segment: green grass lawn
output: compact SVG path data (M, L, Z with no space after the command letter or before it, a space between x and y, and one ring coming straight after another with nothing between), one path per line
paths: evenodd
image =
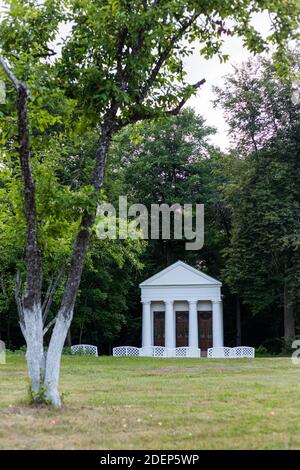
M28 384L24 357L10 354L5 365L0 365L0 448L27 449L294 449L300 449L300 366L294 366L289 358L272 358L248 360L229 359L225 360L201 359L113 358L109 357L94 358L65 356L62 363L61 388L65 395L65 407L59 411L46 408L30 407L26 402Z

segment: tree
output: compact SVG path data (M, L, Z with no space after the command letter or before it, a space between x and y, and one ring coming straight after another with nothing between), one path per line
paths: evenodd
M78 339L78 343L89 341L100 346L101 353L110 352L123 328L128 327L130 322L129 307L129 293L132 288L137 274L143 268L140 258L146 242L139 240L99 240L92 235L89 253L77 298L74 319L72 326L72 337Z
M61 400L58 387L61 353L73 316L75 302L94 221L108 153L113 136L123 127L138 121L178 114L186 102L205 82L202 76L193 86L187 83L183 66L184 57L191 53L193 40L201 42L201 54L208 58L216 54L225 59L221 52L222 41L225 35L234 34L243 37L247 47L254 52L261 52L268 44L251 25L251 14L267 9L273 16L273 33L269 38L270 42L278 45L277 57L284 59L284 44L296 28L299 11L298 1L238 1L233 6L231 1L201 2L193 0L169 0L162 3L156 0L108 0L94 1L80 0L69 2L55 0L14 2L10 0L1 25L1 53L0 64L7 78L15 88L17 96L18 136L19 157L22 177L26 231L25 253L26 275L25 287L19 302L20 323L27 345L27 358L33 395L37 397L42 386L46 389L46 400L56 406L60 406ZM36 183L32 170L34 155L30 146L30 120L39 119L43 110L43 106L31 107L29 89L46 95L45 90L53 91L57 88L63 93L63 102L71 107L69 126L76 132L84 133L91 128L98 129L99 141L87 190L90 200L81 211L65 286L46 356L43 352L42 279L42 254L39 242L39 222L37 218ZM72 31L62 48L62 57L50 62L54 52L48 44L55 39L60 23L64 18L72 24ZM225 20L232 20L235 26L229 30ZM48 113L46 119L48 125L52 113ZM281 64L288 65L285 60L281 60Z
M282 77L277 75L275 63L269 58L262 58L256 59L252 58L240 66L234 68L234 73L225 76L225 84L223 88L214 87L217 98L214 104L221 106L223 110L230 129L230 133L233 143L240 155L259 151L268 142L277 136L279 131L290 129L298 119L298 109L293 104L292 92L293 88L293 76ZM290 52L291 70L299 68L300 59L298 51Z
M224 191L232 212L232 235L230 247L226 251L228 256L225 272L226 278L233 291L241 295L244 301L251 306L253 313L262 313L272 306L276 309L278 305L282 306L283 316L284 335L287 340L295 336L295 322L298 299L297 289L299 274L299 236L298 215L300 198L298 177L299 145L298 141L299 123L299 105L293 104L291 79L276 77L274 66L271 61L266 59L261 61L249 61L227 78L224 89L218 89L218 100L225 108L231 131L236 137L237 146L235 152L236 159L240 159L240 173ZM292 54L294 64L299 63L299 56Z
M299 245L300 241L299 220L299 205L300 201L299 188L299 156L296 129L292 134L278 137L278 141L266 149L261 150L256 157L250 155L244 165L243 176L229 196L233 212L233 223L231 244L227 250L227 262L225 272L225 277L232 289L240 294L244 302L250 305L254 313L264 313L271 305L278 312L278 305L282 306L284 335L287 340L295 335L295 321L297 308L299 304L298 286L299 282Z
M209 164L205 165L205 161L217 151L208 142L210 135L214 133L214 129L206 126L203 118L196 115L192 109L185 109L176 116L154 123L144 123L134 127L129 127L120 133L113 142L111 156L107 176L107 185L122 184L122 189L127 196L130 204L143 203L150 213L152 204L166 204L170 206L174 204L198 204L206 202L206 194L209 190L208 183ZM185 251L185 240L175 240L172 234L173 218L170 213L171 231L171 240L163 240L161 235L159 241L151 240L148 246L148 256L150 252L156 271L172 263L177 259L192 259L194 253ZM149 218L149 233L151 233L151 222Z

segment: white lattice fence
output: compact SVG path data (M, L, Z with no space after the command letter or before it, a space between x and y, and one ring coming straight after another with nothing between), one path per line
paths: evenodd
M187 355L186 347L176 347L175 349L174 347L175 357L186 357Z
M118 357L126 356L133 357L143 356L146 357L184 357L201 357L201 351L199 348L189 347L168 348L161 346L152 346L140 348L129 346L121 346L113 348L113 356ZM234 347L236 348L224 347L212 347L207 350L207 358L255 358L255 348L247 346ZM97 355L97 349L95 346L87 345L77 345L72 347L72 352L79 354L90 354ZM92 350L88 349L92 347ZM96 350L96 354L94 349L94 347Z
M140 348L140 356L148 357L152 357L153 355L153 347L151 346L147 347L144 347Z
M153 346L153 357L168 357L168 348L161 346Z
M240 346L238 347L231 348L227 347L217 347L209 348L207 352L207 357L212 358L254 358L255 356L255 350L253 347L245 346Z
M162 357L160 358L167 357L175 357L174 349L161 346L148 346L150 347L146 347L140 348L140 356L151 357Z
M113 356L118 357L126 356L131 357L138 357L140 354L140 349L136 347L128 346L121 346L113 348Z
M71 346L71 350L72 354L83 355L89 355L98 356L98 349L95 345L79 344L81 345L77 345Z
M201 355L201 351L199 348L189 347L178 347L174 349L175 353L175 356L178 357L200 357Z
M232 356L230 354L231 348L227 347L211 347L213 348L208 348L207 353L207 357L210 358L227 358Z
M253 347L245 346L240 346L232 348L231 347L230 356L230 357L237 358L254 358L255 356L255 350Z

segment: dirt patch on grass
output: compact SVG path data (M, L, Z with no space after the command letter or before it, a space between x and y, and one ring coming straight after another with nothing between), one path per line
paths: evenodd
M57 409L50 407L45 404L30 405L12 406L11 405L6 408L0 408L0 416L35 416L37 417L47 415L56 415L54 414L60 415L64 413L70 413L75 415L82 410L91 410L94 408L86 406L80 407L75 407L63 405L61 409Z
M39 407L29 406L9 406L8 408L4 409L0 409L0 416L23 415L22 416L37 414L41 411Z

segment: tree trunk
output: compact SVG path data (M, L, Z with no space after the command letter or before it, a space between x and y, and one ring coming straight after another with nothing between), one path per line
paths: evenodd
M6 339L8 347L10 347L10 319L8 315L7 326L7 335Z
M27 362L31 386L32 397L33 401L38 401L40 397L34 396L40 391L40 387L43 382L44 368L45 366L44 362L43 339L43 333L42 312L40 306L35 306L29 310L24 310L25 334L25 338L27 346L26 358Z
M289 290L287 285L285 282L284 286L284 290L283 294L284 300L284 338L287 339L293 338L295 335L295 320L294 315L293 308L291 304Z
M30 159L29 124L28 115L28 90L25 84L19 84L17 92L18 130L19 154L24 190L24 213L26 221L26 247L25 251L26 263L26 278L25 289L20 304L19 312L20 316L20 322L27 346L26 360L27 359L33 401L38 401L39 397L34 394L39 394L44 367L43 338L43 327L41 301L42 269L41 256L38 244L37 237L36 205L35 192L35 183L32 174Z
M70 348L71 348L72 344L71 331L71 327L70 327L67 334L66 342L66 346Z
M83 327L83 325L80 326L80 330L78 344L81 344L82 342Z
M241 316L240 299L237 293L236 296L236 346L240 346L241 344Z
M83 215L81 225L74 244L70 268L62 300L60 309L57 315L55 324L50 341L46 359L45 376L44 382L46 393L46 401L56 407L61 407L61 398L58 390L61 356L66 337L71 324L78 288L80 284L82 272L91 234L91 229L95 219L97 206L95 208L95 213L93 214L87 212ZM107 124L103 125L93 173L92 182L95 191L99 190L103 183L104 170L108 152L113 133L113 128Z
M58 314L57 319L52 334L46 358L45 376L44 383L46 392L45 393L45 399L55 407L61 407L61 397L58 388L60 369L61 356L66 337L73 317L73 312L65 312L61 310Z

